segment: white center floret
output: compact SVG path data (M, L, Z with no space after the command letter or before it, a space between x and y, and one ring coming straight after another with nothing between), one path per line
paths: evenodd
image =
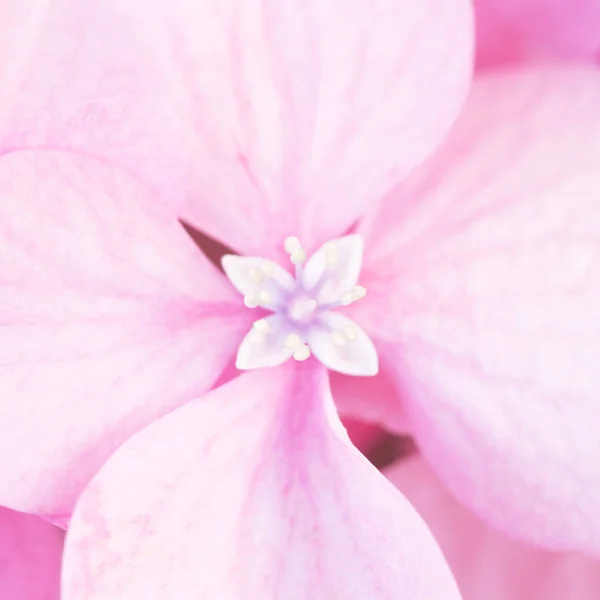
M292 357L298 361L306 361L312 354L329 369L352 375L375 375L378 371L378 359L374 346L365 332L350 319L335 310L358 301L366 295L366 289L357 283L362 263L362 240L359 235L348 235L326 243L307 260L306 253L297 237L287 237L284 242L284 248L295 268L295 276L274 262L261 258L228 255L223 257L222 263L227 277L244 297L244 304L251 309L264 309L272 313L257 320L242 342L237 354L236 365L239 369L252 369L279 365Z

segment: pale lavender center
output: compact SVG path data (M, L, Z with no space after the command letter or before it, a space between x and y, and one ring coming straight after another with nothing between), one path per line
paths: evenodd
M303 294L298 296L292 297L287 304L287 309L288 317L294 322L298 324L305 325L309 323L313 319L318 307L317 301L312 297Z

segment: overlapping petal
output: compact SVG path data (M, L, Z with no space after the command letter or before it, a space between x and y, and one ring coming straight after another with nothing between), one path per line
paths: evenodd
M63 585L64 600L94 600L122 598L193 599L202 597L224 599L253 598L297 600L319 599L412 598L459 599L455 584L430 534L405 500L350 443L334 411L325 370L314 362L247 374L168 415L127 442L112 457L84 493L73 518L67 541Z
M457 127L441 152L388 200L384 209L363 229L366 251L364 278L370 294L357 306L355 317L380 344L388 344L386 356L395 360L395 380L405 399L404 410L423 451L452 490L473 509L501 528L552 548L600 552L600 523L596 515L600 500L600 398L600 168L600 73L591 69L543 70L496 75L479 81Z
M448 491L422 459L417 457L399 463L388 469L387 474L423 517L441 546L455 576L464 600L596 600L600 595L600 561L575 553L555 553L530 546L514 540L491 528L453 498Z
M0 40L0 139L4 149L36 144L77 150L108 159L132 171L178 211L183 200L188 204L185 215L204 231L248 255L272 256L287 235L299 235L309 249L343 232L400 177L432 151L456 116L470 80L472 45L471 6L467 0L282 0L105 0L57 0L53 2L4 0Z
M389 431L393 431L397 433L406 433L408 429L405 417L402 413L403 401L385 363L385 352L379 356L380 368L379 372L371 377L356 377L330 371L330 382L332 393L337 409L342 416L348 416L352 418L359 418L367 422L377 424Z
M477 66L484 68L512 63L557 60L572 60L589 61L600 60L600 0L474 0L477 31Z
M47 516L56 521L68 517L74 501L88 479L121 442L144 425L210 388L232 356L250 321L241 302L224 277L202 255L176 220L168 220L145 188L124 173L104 163L68 153L52 151L24 151L7 154L0 161L0 415L0 503Z
M63 545L63 534L59 529L35 516L18 513L0 506L0 597L7 600L58 600L61 558Z

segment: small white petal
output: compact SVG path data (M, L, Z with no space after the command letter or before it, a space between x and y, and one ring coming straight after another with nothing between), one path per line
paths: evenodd
M276 366L291 358L293 351L285 346L286 331L281 317L274 315L256 322L250 331L245 337L239 347L236 359L236 367L241 370L246 370ZM257 327L257 323L263 323Z
M262 270L259 269L255 267L251 267L248 274L250 281L254 283L260 284L264 280L265 276Z
M266 278L267 277L273 277L275 271L273 262L267 260L263 260L261 263L259 268Z
M367 292L365 287L358 285L354 285L350 290L345 292L341 294L340 299L340 303L343 307L351 304L365 297Z
M329 243L324 244L321 250L324 253L326 261L326 266L329 270L335 268L339 260L339 249L336 243L332 242L327 242Z
M331 333L331 338L333 343L337 346L342 346L346 345L347 341L344 335L338 331L336 330Z
M329 369L345 374L359 376L371 376L376 375L379 369L378 357L374 345L366 333L350 319L336 312L327 312L320 317L321 325L315 325L310 331L307 337L307 342L314 356ZM347 343L340 345L336 344L333 338L332 332L347 332L352 331L353 341L346 335Z
M291 274L275 263L261 258L235 256L237 255L225 255L222 259L222 265L226 275L235 288L245 297L246 306L261 306L270 309L278 305L279 301L286 293L293 289L295 282Z
M318 302L322 305L339 301L342 294L356 286L362 264L363 246L362 237L356 233L329 241L310 257L304 266L302 277L303 286L308 290L312 289L317 285L323 282L323 286L317 297Z
M356 341L358 337L359 331L358 333L358 329L354 324L352 325L347 327L344 333L347 340L351 342Z

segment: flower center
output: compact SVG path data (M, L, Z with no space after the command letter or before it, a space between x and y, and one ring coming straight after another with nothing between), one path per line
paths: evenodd
M227 256L223 259L224 270L232 283L244 296L244 303L249 308L260 307L274 313L256 321L240 346L236 362L237 368L248 369L279 364L291 357L299 361L306 360L313 354L327 367L341 372L358 375L371 375L377 373L378 363L375 349L365 332L350 319L334 310L353 303L365 296L365 288L357 284L362 258L362 239L355 233L326 243L309 258L296 237L287 237L283 245L295 269L295 277L276 263L262 258Z
M292 321L302 325L309 324L316 312L318 305L317 301L313 298L303 294L296 297L292 297L289 301L287 308L287 314Z

